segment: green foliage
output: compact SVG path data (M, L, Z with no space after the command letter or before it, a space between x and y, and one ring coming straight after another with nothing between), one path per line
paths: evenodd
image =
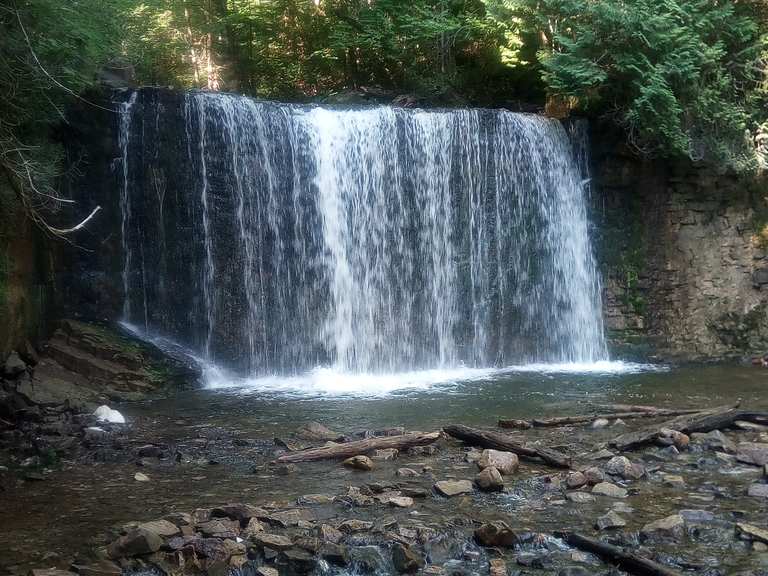
M755 6L731 1L690 0L522 0L521 11L528 25L539 30L541 39L539 58L545 83L551 94L574 99L583 110L598 114L609 114L625 127L630 141L642 152L669 155L685 155L695 160L710 160L723 166L744 169L754 160L744 131L755 126L750 112L758 108L759 102L753 101L755 85L765 76L764 68L756 65L760 56L760 15Z

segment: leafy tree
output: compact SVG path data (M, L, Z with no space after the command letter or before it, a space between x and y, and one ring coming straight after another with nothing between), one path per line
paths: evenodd
M671 155L686 155L695 160L706 160L743 170L753 159L745 133L754 123L750 116L750 101L760 74L757 65L760 55L760 21L754 5L731 1L685 0L524 0L517 7L525 26L538 32L542 76L550 95L570 99L584 111L613 116L626 130L630 142L643 152Z

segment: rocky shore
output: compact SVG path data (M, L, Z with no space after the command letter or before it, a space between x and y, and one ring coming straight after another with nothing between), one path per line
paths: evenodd
M261 576L316 574L554 574L565 576L596 574L686 574L758 576L768 570L768 469L768 427L740 420L723 431L660 436L651 444L623 453L611 447L619 437L648 428L647 424L630 428L617 418L543 430L532 429L509 436L529 447L560 449L572 459L568 469L555 469L544 461L501 450L476 448L444 434L428 445L374 450L344 459L294 464L281 462L315 445L329 447L378 438L400 439L407 432L399 428L341 433L314 422L302 425L290 435L273 441L244 442L221 435L202 442L144 445L142 453L133 452L137 469L131 481L144 491L167 481L180 488L185 482L208 479L225 482L234 469L220 465L222 449L240 454L251 465L249 488L225 488L229 495L250 491L248 499L210 504L213 494L198 493L193 484L163 513L119 524L92 539L94 546L72 557L58 556L32 570L33 576L144 574L257 574ZM607 545L654 565L657 572L643 572L630 563L585 548L584 541ZM193 460L178 457L195 443L201 450Z
M0 366L0 470L16 470L29 480L41 479L45 467L54 465L63 458L95 459L106 457L102 450L107 440L118 445L125 442L128 432L123 423L95 411L100 406L143 399L184 382L195 382L199 375L195 366L174 358L151 346L113 328L66 319L39 351L28 342L10 354Z

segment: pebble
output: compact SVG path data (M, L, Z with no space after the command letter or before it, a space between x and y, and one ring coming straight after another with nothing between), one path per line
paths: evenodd
M363 471L369 471L373 470L374 466L373 461L369 457L362 455L357 455L359 456L354 456L343 461L343 466L350 468Z
M596 528L600 530L604 530L618 528L626 526L627 522L617 513L614 511L609 511L608 513L598 518L595 524Z
M641 532L645 534L648 534L656 532L673 533L681 529L684 525L684 518L679 514L675 514L649 523L642 527Z
M139 472L138 472L134 474L134 480L140 482L148 482L150 481L150 477L143 473Z
M471 481L467 480L447 480L436 482L434 485L435 490L440 494L447 497L452 497L464 494L471 493L473 490L473 485Z
M613 498L626 498L628 495L628 491L614 484L607 482L602 482L593 486L592 493L594 494L601 495Z

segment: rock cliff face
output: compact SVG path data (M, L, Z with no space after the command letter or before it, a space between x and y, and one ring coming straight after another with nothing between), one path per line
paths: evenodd
M604 309L606 324L615 345L642 343L644 352L688 359L712 359L764 353L768 350L768 260L762 231L768 221L768 180L759 177L742 179L689 164L640 160L609 144L611 137L594 136L595 178L599 192L595 196L595 224L604 281Z

